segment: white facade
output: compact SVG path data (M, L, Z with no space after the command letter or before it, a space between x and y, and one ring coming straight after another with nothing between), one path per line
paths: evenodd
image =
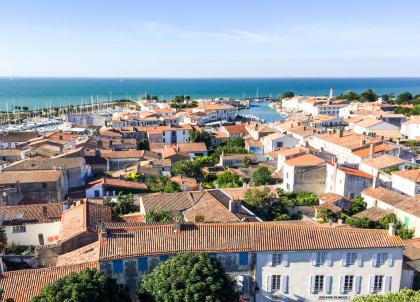
M392 184L392 189L396 191L397 191L409 196L414 196L418 194L420 194L420 183L416 183L416 182L400 176L395 174L391 174Z
M163 133L163 142L167 144L180 143L185 143L189 142L189 129L172 129L170 130L165 130Z
M298 145L299 141L299 140L290 135L285 135L271 139L272 135L269 135L262 138L261 137L261 141L264 145L264 153L267 153L272 152L279 149L283 147L287 147L292 148Z
M418 119L409 120L401 125L401 131L400 129L401 134L405 136L409 139L416 139L420 137L420 118L416 118Z
M403 257L403 251L399 248L389 248L385 249L326 250L322 251L309 251L270 253L257 253L256 274L257 284L260 290L256 297L256 301L349 301L356 295L365 295L375 293L382 293L399 290L401 281ZM382 276L381 283L375 281L375 276Z
M61 225L61 221L53 221L55 222L43 223L37 223L21 225L8 225L4 226L5 231L7 238L7 246L16 245L32 245L34 246L39 245L54 244L58 242L60 231Z
M364 127L357 124L354 125L354 127L353 131L356 133L360 134L367 133L371 131L382 130L397 130L398 132L399 128L398 127L389 123L382 121L374 125L368 127Z

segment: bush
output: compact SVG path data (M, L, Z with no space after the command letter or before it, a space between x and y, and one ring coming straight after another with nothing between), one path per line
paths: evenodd
M268 185L271 179L272 175L270 171L267 166L260 166L253 172L251 178L253 179L252 180L256 186L264 185Z
M373 295L361 296L353 298L352 302L398 302L409 302L420 301L420 291L408 290L409 289L404 289L397 293L388 293L380 295Z
M104 200L104 204L110 206L112 209L112 216L117 217L127 214L131 213L136 212L139 210L134 204L134 198L132 194L124 195L120 192L115 203L110 200Z
M32 298L30 302L58 302L62 301L73 302L109 302L118 301L127 302L131 301L129 297L126 289L116 283L115 279L102 274L93 269L87 269L77 273L73 273L65 277L45 286L40 292L40 294Z
M219 188L229 188L240 187L242 186L242 182L239 177L235 172L229 171L224 171L219 175L215 181Z
M196 254L189 253L185 254L179 254L161 263L149 274L142 280L138 294L140 301L146 302L175 301L188 301L192 302L211 301L224 301L229 302L237 301L238 297L236 290L235 282L230 279L217 259L204 254Z

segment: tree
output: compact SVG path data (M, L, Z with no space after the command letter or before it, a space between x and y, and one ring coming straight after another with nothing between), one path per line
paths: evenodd
M367 102L375 102L377 100L377 96L373 91L372 89L367 89L367 90L361 93L361 100Z
M129 297L128 292L124 287L117 285L116 281L112 278L100 273L96 270L92 269L87 269L77 273L73 273L50 284L48 284L41 290L39 294L30 300L32 302L59 302L63 301L72 302L107 302L118 301L127 302L131 301Z
M242 186L242 182L239 177L235 172L229 171L224 171L219 175L215 181L219 188L231 188L238 187Z
M190 141L194 143L197 142L201 142L205 143L207 147L210 147L211 143L211 135L206 131L200 131L194 130L189 132L189 137Z
M317 220L318 220L322 223L328 222L331 218L332 220L334 216L332 212L332 211L326 208L322 208L318 210L316 216Z
M5 249L7 246L7 237L4 229L1 225L0 227L0 253L2 253Z
M341 100L356 101L360 101L361 97L360 95L352 91L348 91L344 93L337 96L336 99Z
M281 99L290 98L294 97L296 95L291 91L286 91L284 92L283 93L281 97L280 97Z
M261 165L263 166L258 167L252 174L251 178L254 183L256 186L265 185L269 184L270 181L272 176L270 171L267 166Z
M142 280L138 294L140 301L148 302L173 301L188 301L192 302L211 301L223 301L230 302L237 301L238 297L236 290L235 282L230 279L217 259L204 254L197 254L188 253L184 254L179 254L161 263L149 274Z
M133 171L129 173L124 177L124 178L129 181L134 181L139 182L143 175L137 172L138 171Z
M138 147L139 150L145 150L149 151L150 149L149 141L146 139L144 139L140 141Z
M106 205L111 206L112 210L112 215L115 217L119 217L119 216L131 213L136 212L139 210L134 204L134 198L132 194L125 195L124 196L122 192L120 192L117 198L117 199L116 203L110 200L105 200L104 203Z
M295 204L298 205L306 205L308 206L313 205L317 205L319 204L319 200L318 196L314 193L310 192L297 192L296 195L295 200L296 200Z
M180 188L179 184L173 181L166 176L156 176L158 177L148 178L146 180L146 184L151 191L154 192L164 192L166 193L181 192L181 188Z
M397 96L396 103L401 104L406 104L413 100L413 97L411 93L409 92L404 92Z
M244 168L247 168L251 166L252 162L251 158L248 156L244 156L243 163Z
M398 301L399 302L409 302L420 301L420 291L411 290L407 289L404 289L399 292L395 293L389 293L378 295L356 296L358 297L353 298L352 302L394 302Z
M169 212L165 211L147 211L145 217L146 223L153 223L164 222L168 223L173 221L173 217L172 216Z
M345 220L345 224L346 224L359 228L374 228L375 223L373 221L366 217L361 218L355 217L347 217Z
M182 160L177 162L172 165L172 171L175 175L189 177L198 178L202 177L202 173L200 165L196 161L186 160Z
M365 210L367 205L363 197L359 196L356 196L353 201L352 206L349 211L348 209L345 213L351 216L357 213L361 212Z
M271 192L271 191L268 187L264 187L263 189L256 188L248 189L245 193L244 200L246 204L255 207L263 208L264 207L269 207L272 201L275 197Z

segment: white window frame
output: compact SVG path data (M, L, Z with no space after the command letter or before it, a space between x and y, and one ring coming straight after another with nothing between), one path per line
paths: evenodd
M383 252L381 253L377 253L376 266L378 267L384 265L386 262L387 264L388 254L389 253Z
M354 281L355 279L353 275L345 275L344 278L343 289L345 293L353 292L354 290Z
M327 258L327 253L325 252L317 252L316 255L316 260L315 262L317 266L324 265L326 264Z
M271 292L275 292L280 291L281 287L281 275L272 275L271 278Z
M12 227L12 233L25 233L26 231L26 226L24 225L16 225Z
M374 276L373 287L373 292L375 293L382 292L384 288L384 276L382 275L376 275Z
M273 253L272 256L272 266L274 266L281 265L283 260L283 254L281 253Z
M358 254L354 252L348 252L346 255L346 266L351 266L356 264L358 259Z

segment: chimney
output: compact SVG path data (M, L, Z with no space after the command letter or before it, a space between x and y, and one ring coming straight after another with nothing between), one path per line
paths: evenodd
M101 236L106 237L107 235L107 233L106 228L104 223L102 223L104 222L100 223L98 227L98 231Z
M229 211L233 213L239 213L241 208L242 203L241 202L240 200L229 200Z
M374 156L374 145L372 142L369 147L369 157L371 160Z
M344 133L344 129L339 129L339 132L338 133L340 138L342 138Z
M182 229L182 223L178 220L180 219L175 219L174 223L173 224L173 232L176 233L180 233Z
M360 143L362 147L366 145L366 140L364 139L362 139Z
M390 236L396 236L396 225L393 223L389 223L389 227L388 232Z

